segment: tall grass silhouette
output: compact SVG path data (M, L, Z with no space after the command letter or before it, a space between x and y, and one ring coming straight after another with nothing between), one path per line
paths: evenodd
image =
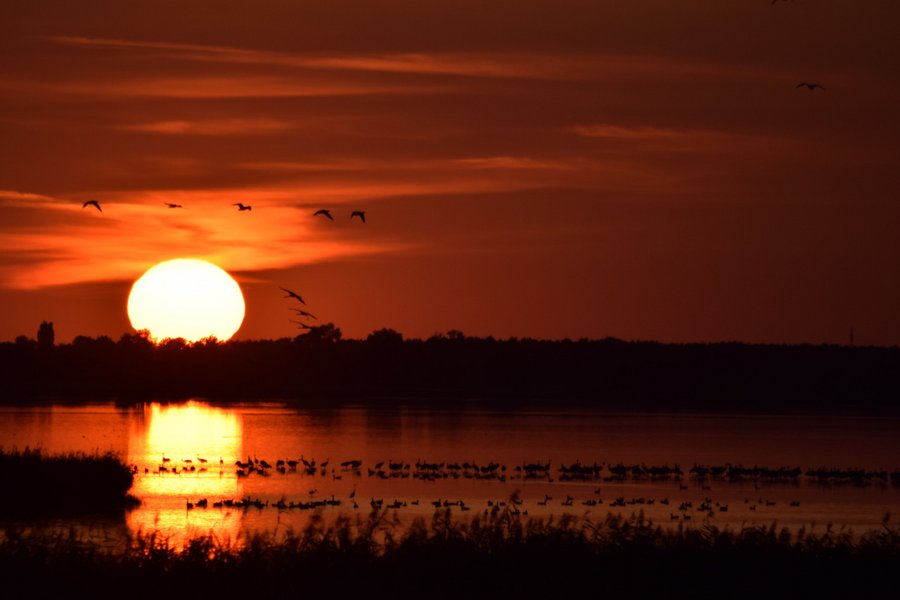
M49 534L10 528L0 539L0 579L21 584L23 592L37 594L58 585L94 595L117 589L137 597L239 597L260 597L296 594L336 597L453 598L561 597L587 588L590 596L623 593L672 597L862 597L893 588L900 565L900 529L887 518L880 529L855 536L846 531L792 532L775 525L732 529L714 526L663 528L636 514L626 517L611 514L598 522L571 516L546 519L525 518L508 512L462 520L446 509L402 527L386 512L372 512L368 517L343 515L331 520L317 513L303 530L255 534L232 541L202 535L177 544L157 532L135 534L124 547L114 550L85 542L75 531Z
M38 516L63 516L120 511L137 501L127 493L133 482L133 475L130 468L118 457L112 453L88 455L83 453L47 454L40 449L27 448L23 450L0 448L0 472L7 484L0 496L0 514L4 518Z

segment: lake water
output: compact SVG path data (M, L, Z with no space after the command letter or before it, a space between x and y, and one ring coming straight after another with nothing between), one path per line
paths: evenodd
M80 406L0 407L0 447L40 447L49 452L115 452L138 468L133 491L143 504L127 514L123 530L159 530L176 538L201 532L236 539L250 531L281 531L302 526L314 511L272 506L282 500L287 506L332 499L341 503L319 508L326 516L347 513L369 514L372 499L401 505L395 512L400 520L432 514L434 500L463 501L467 508L461 515L476 515L517 492L522 501L515 509L536 517L568 513L600 520L610 512L628 515L639 511L660 524L712 522L735 527L750 523L813 527L820 532L830 523L859 532L879 527L886 512L900 513L900 486L874 478L854 483L823 483L811 476L777 481L753 478L740 481L692 476L689 471L694 464L782 467L894 470L900 468L900 418L611 414L592 412L496 412L471 407L458 410L341 408L332 410L306 409L275 403L218 406L194 400L184 404L151 403L126 409L107 404ZM617 464L682 466L682 478L612 477L608 466ZM558 467L577 462L602 465L595 476L570 479ZM267 461L273 468L238 475L236 461ZM523 464L550 462L549 473L526 478ZM219 501L257 498L262 507L212 506ZM445 463L436 476L425 478L422 463ZM275 469L278 459L299 461L298 469ZM341 468L341 461L361 460L361 469ZM451 463L479 465L479 470L450 468ZM306 469L302 461L317 463L314 470ZM195 504L203 498L209 502L205 508Z

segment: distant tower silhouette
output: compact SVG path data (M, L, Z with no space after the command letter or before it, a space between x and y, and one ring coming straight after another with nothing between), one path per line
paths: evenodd
M54 346L55 338L54 328L52 322L42 321L37 334L38 347L42 349L51 348Z
M854 345L855 336L854 335L854 330L852 326L849 333L849 345L852 346Z

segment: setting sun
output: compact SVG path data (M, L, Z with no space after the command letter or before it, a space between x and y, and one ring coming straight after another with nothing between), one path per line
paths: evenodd
M244 299L239 285L226 271L208 262L195 259L176 259L160 263L148 270L134 283L128 299L127 312L132 325L137 330L147 329L155 340L170 338L182 338L188 341L194 341L213 336L223 341L233 336L241 326L245 312Z

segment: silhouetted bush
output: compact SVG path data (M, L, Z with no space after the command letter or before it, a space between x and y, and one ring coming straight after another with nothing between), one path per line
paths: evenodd
M46 455L40 449L8 450L0 448L0 472L7 484L0 496L0 519L42 516L63 516L120 511L137 501L127 494L133 482L132 470L113 454L87 455L80 453Z

